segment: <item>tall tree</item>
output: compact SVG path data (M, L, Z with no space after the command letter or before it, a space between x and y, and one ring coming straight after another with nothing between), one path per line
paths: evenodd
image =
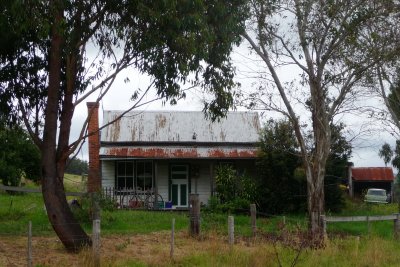
M385 143L382 147L379 152L379 156L384 159L385 165L390 162L393 166L399 170L400 170L400 140L397 140L395 146L394 150L393 151L389 144Z
M391 149L390 145L387 143L385 143L379 151L379 155L384 161L386 167L389 162L390 162L393 156L393 151Z
M219 0L189 1L128 1L96 0L74 1L54 0L48 1L32 0L28 1L10 1L1 7L0 23L1 33L10 43L0 50L1 65L0 82L0 105L2 112L10 119L22 119L31 136L41 151L42 189L48 216L55 231L67 249L73 251L91 243L89 238L75 219L66 202L63 183L66 160L79 147L86 136L95 133L87 133L86 121L77 140L70 142L71 123L75 108L91 94L98 93L97 102L105 95L120 72L131 66L153 77L152 84L157 92L155 98L174 103L183 95L181 84L197 85L215 97L203 107L213 118L224 115L232 103L231 88L235 85L232 80L234 72L229 57L233 44L239 43L247 10L243 2L238 0L226 2ZM132 109L145 103L144 98L150 91L150 87L145 90L138 90L132 93ZM93 58L87 57L87 47L98 54Z
M258 92L249 95L253 107L280 112L288 118L293 125L301 153L302 160L306 175L308 198L309 226L315 241L319 242L323 237L321 216L324 212L324 180L332 135L330 124L334 122L334 118L356 94L355 87L361 79L381 58L371 50L368 44L371 35L370 26L388 15L385 3L372 2L368 0L326 1L312 0L276 1L254 0L251 3L251 15L244 38L248 41L251 49L260 57L270 75ZM308 129L312 132L312 142L307 142ZM294 75L288 78L286 73L298 73L298 76ZM281 101L274 98L276 91Z

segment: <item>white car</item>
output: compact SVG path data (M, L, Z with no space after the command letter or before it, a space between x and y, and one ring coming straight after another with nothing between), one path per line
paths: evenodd
M371 188L369 189L368 189L367 193L364 198L364 201L370 203L388 203L388 196L386 192L387 191L383 189Z

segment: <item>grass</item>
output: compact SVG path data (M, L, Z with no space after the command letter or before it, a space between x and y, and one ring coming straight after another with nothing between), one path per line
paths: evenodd
M368 229L368 222L353 222L333 223L329 223L327 226L328 233L335 234L344 234L356 236L374 236L381 237L387 239L393 239L393 221L375 221L370 223L370 229ZM361 216L386 215L390 215L398 212L398 204L395 203L391 204L376 204L366 203L361 200L356 199L352 200L346 197L346 208L342 212L335 214L328 214L334 216Z
M202 213L201 218L202 236L198 239L189 238L187 232L189 220L187 212L158 212L117 210L115 211L102 211L102 241L109 252L110 256L103 255L105 266L242 266L279 266L278 257L283 266L291 266L298 253L294 248L278 243L274 246L272 241L250 239L251 232L249 215L235 215L235 234L237 242L232 248L227 245L227 214ZM335 223L328 224L328 232L330 239L323 250L302 249L296 266L398 266L400 243L393 239L393 221L385 222L371 222L371 231L368 235L367 222ZM46 215L41 194L10 195L5 193L0 193L0 235L4 240L16 237L25 238L28 221L32 221L34 238L55 237ZM397 204L379 205L372 205L347 200L346 210L338 214L328 214L342 216L393 214L397 212ZM257 218L257 225L260 232L279 233L283 225L283 215L270 218ZM286 228L291 229L297 228L306 229L306 215L286 215ZM176 255L173 260L169 258L169 234L172 218L176 218L175 227L177 232L176 247ZM80 191L80 176L72 176L66 179L66 188L70 191ZM91 221L81 221L86 232L91 232ZM55 249L60 253L60 243ZM82 258L90 259L90 253ZM28 184L27 186L33 187L36 185ZM44 262L42 266L50 266Z
M200 241L181 236L178 241L177 255L172 260L167 256L168 248L160 247L157 243L145 248L151 251L156 251L150 259L142 255L138 255L133 252L136 248L132 247L132 243L126 244L122 251L132 255L130 259L109 260L105 259L104 263L110 266L280 266L354 266L397 266L400 259L398 252L400 246L397 242L375 237L373 238L364 237L360 239L352 237L330 239L325 248L317 250L307 249L303 249L299 252L289 247L276 244L275 246L269 242L258 242L248 243L241 241L237 242L233 247L228 246L225 241L221 237L210 234L204 240Z
M34 234L41 235L48 235L54 233L48 221L41 194L8 195L0 192L0 235L9 234L24 235L28 221L32 221ZM187 212L158 212L117 210L115 211L102 211L102 234L109 234L149 233L170 229L172 217L176 219L176 230L187 229L189 221ZM327 228L330 235L374 236L391 239L393 235L393 221L388 221L370 222L370 232L369 234L367 222L336 223L329 223ZM396 213L398 204L376 205L366 204L362 202L354 202L347 200L346 209L338 214L329 214L341 216L370 215L383 215ZM223 235L227 235L227 214L203 213L201 217L201 226L203 231L213 232ZM266 232L277 232L283 225L283 215L270 218L257 218L258 230ZM235 231L238 236L250 236L251 232L249 215L235 215ZM305 215L285 215L286 228L293 229L297 228L306 229L307 225L307 219ZM65 188L69 191L80 191L81 185L81 176L67 175ZM91 224L87 213L79 219L86 231L91 232Z
M332 240L325 249L317 250L306 250L302 251L297 261L297 266L398 266L399 258L397 251L400 247L399 245L380 239L374 239L364 240L357 245L357 241L350 239L340 240ZM258 247L248 249L241 247L236 247L232 249L226 248L220 249L216 251L208 251L183 258L177 265L189 266L193 265L200 266L278 266L278 256L282 266L291 266L295 261L297 251L277 245L275 249L271 244L265 244Z

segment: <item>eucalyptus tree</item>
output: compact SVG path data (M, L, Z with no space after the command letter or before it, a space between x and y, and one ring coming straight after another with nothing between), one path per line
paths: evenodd
M389 162L390 162L394 154L389 144L387 143L385 143L381 148L379 151L379 155L384 161L386 167Z
M371 37L370 26L385 18L388 12L385 4L367 0L324 1L318 0L288 0L276 1L252 0L250 6L250 17L244 37L252 50L262 61L268 75L259 90L250 94L248 98L252 107L267 110L277 111L287 117L293 125L307 179L307 203L309 215L309 227L313 237L319 242L322 237L322 222L321 217L324 213L324 179L326 172L326 163L330 152L332 133L330 124L335 123L334 116L344 111L348 104L357 94L357 86L361 80L377 62L385 59L374 53L368 44ZM307 135L311 129L311 142L307 142Z
M182 84L197 85L215 97L204 105L205 112L213 117L222 116L232 104L232 96L230 90L235 84L232 79L234 74L229 55L234 44L239 44L247 9L243 1L235 0L227 2L220 0L186 1L130 1L92 0L76 1L72 0L28 1L17 0L8 2L1 6L0 24L4 45L0 50L0 106L3 114L10 120L23 120L27 129L41 152L42 190L49 220L60 239L68 250L75 251L85 245L90 245L91 241L74 217L67 204L63 184L65 164L71 154L81 145L84 138L93 133L87 133L86 122L77 141L70 141L71 123L75 108L89 96L96 93L98 101L105 95L118 75L126 68L132 67L152 77L152 85L156 91L155 99L174 102L184 95ZM149 93L150 87L132 92L132 109L146 102L144 96ZM94 56L87 56L95 51Z
M400 139L400 44L398 50L393 57L394 61L390 62L386 62L376 67L374 75L374 82L372 82L372 86L378 89L377 91L382 98L384 103L384 108L378 108L379 112L375 112L372 114L376 115L377 113L379 119L382 119L383 123L388 127L390 132L395 138ZM400 32L399 35L399 40L394 42L399 45L400 39Z

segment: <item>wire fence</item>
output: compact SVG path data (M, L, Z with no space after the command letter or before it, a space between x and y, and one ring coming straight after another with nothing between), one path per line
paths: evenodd
M256 216L260 220L267 219L273 219L275 223L292 224L303 224L307 223L307 218L292 217L280 214L272 214L267 212L257 211L253 211L249 208L236 210L242 214L248 214L240 216L248 217L248 222L246 225L237 221L234 223L233 216L229 221L225 215L226 222L224 227L228 232L227 234L230 245L234 245L234 236L240 236L240 232L236 235L234 234L235 226L242 227L246 227L249 231L254 233L254 225L251 225L250 221L251 215ZM1 236L10 237L17 235L28 235L29 244L27 249L29 252L29 246L34 247L39 244L32 242L36 238L46 233L52 232L53 227L70 227L82 223L49 224L51 223L33 223L28 231L27 225L15 224L15 228L13 228L13 222L2 222L2 228L12 229L6 233L0 233ZM172 230L174 232L177 225L177 230L182 229L191 222L190 211L183 214L179 217L177 213L168 213L168 218L161 224L155 220L145 220L141 221L139 217L135 220L128 223L135 225L135 229L155 229L155 231L167 230L171 229L170 220L174 219ZM98 222L99 226L96 231L94 221L88 221L83 223L85 230L90 233L88 236L100 243L100 221ZM35 250L31 248L31 253L27 253L27 263L29 267L29 262L36 262L40 256L34 253ZM72 241L77 243L87 241L87 236L83 235L74 235L67 237ZM104 216L102 223L106 229L112 225L114 218L108 214L107 216ZM32 212L32 216L43 208L33 204L27 206L25 210L28 213ZM96 261L100 262L101 248L101 244L95 244L96 251L93 251L93 257ZM54 245L61 246L60 240L54 235L45 241ZM128 229L114 230L113 233L122 234L133 233L132 228ZM198 218L199 222L207 223L207 214L202 214ZM173 246L174 242L172 238L177 238L171 233L171 240L170 245ZM394 226L400 228L398 219ZM171 256L172 259L174 250L171 246ZM177 224L175 224L175 217L178 217ZM99 237L95 237L95 230ZM153 216L148 213L148 217ZM333 218L331 216L328 221ZM230 223L228 228L228 220ZM181 223L185 221L187 223ZM260 223L260 221L255 222Z

